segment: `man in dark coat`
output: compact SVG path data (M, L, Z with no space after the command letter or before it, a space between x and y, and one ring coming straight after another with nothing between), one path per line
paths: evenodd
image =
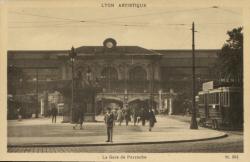
M107 113L105 115L104 119L107 129L107 136L108 138L106 142L113 142L112 139L113 141L112 137L113 139L113 134L114 118L114 114L112 113L110 108L107 108Z
M56 119L58 112L58 111L56 107L55 103L54 102L51 106L51 111L52 119L52 123L56 123Z
M146 108L143 107L140 112L140 119L142 122L142 126L145 126L146 119L148 118L148 113L146 109Z
M76 122L75 120L76 123L74 127L73 125L73 129L76 129L79 124L80 129L83 129L82 124L83 126L84 116L84 108L79 105L77 105ZM84 106L86 105L84 104L83 104Z
M157 121L156 120L155 114L153 110L154 109L149 109L148 117L149 123L149 131L151 131L154 126L154 125Z

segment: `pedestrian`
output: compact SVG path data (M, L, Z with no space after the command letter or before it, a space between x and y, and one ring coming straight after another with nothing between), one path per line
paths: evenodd
M106 142L113 142L113 135L114 119L114 114L112 113L110 108L107 108L107 113L105 115L104 120L106 125L107 131L107 137L108 137Z
M146 108L142 107L140 113L140 119L142 123L142 126L145 126L145 124L147 117L147 112Z
M131 118L130 113L128 108L126 108L124 113L124 117L126 122L126 126L128 126L129 121L131 121Z
M20 105L17 110L18 120L18 121L22 121L22 109Z
M115 120L116 122L118 117L117 110L115 109L111 109L111 112L114 116L114 126L115 124Z
M183 116L186 115L188 115L188 108L189 104L188 106L188 100L186 100L188 99L184 100L183 106L184 108L183 112Z
M139 117L138 116L138 112L137 112L136 108L133 108L133 118L134 126L136 125L137 121L140 121L136 119Z
M76 129L79 124L79 129L83 129L83 125L82 127L84 119L84 108L82 108L79 104L77 107L76 118L76 122L74 126L73 125L73 129Z
M150 108L149 111L148 115L149 125L149 131L151 131L154 126L154 125L157 121L156 120L155 114L153 110L153 109Z
M58 111L56 107L55 103L52 103L51 106L51 111L52 119L52 123L56 123L56 119L58 112Z
M119 124L120 126L123 120L123 112L121 108L119 108L119 110L117 112L117 120Z

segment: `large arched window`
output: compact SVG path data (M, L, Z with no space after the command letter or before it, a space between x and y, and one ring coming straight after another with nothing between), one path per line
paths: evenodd
M138 66L136 67L135 67L129 71L129 79L131 80L138 81L142 81L147 80L147 73L142 67Z
M118 80L118 73L116 69L112 67L106 67L102 70L101 74L104 79L107 79L111 81L115 81Z

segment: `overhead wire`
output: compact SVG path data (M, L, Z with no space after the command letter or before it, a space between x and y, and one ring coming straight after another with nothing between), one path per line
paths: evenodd
M158 26L162 25L169 26L184 26L189 25L191 24L179 23L172 23L164 24L159 23L157 24L151 23L145 22L147 23L131 22L110 22L96 21L99 20L110 20L126 18L136 17L154 15L158 15L171 13L180 12L192 12L200 10L215 8L216 9L221 9L220 7L214 6L213 7L199 8L193 9L177 10L160 12L150 13L134 15L126 16L112 17L106 18L102 18L90 20L82 20L69 18L65 18L52 16L36 14L13 11L10 11L10 13L14 13L16 14L32 16L39 17L47 18L52 19L63 20L65 21L54 21L55 22L69 22L64 24L65 25L69 25L72 23L82 23L85 25L87 25L87 23L94 23L104 25L111 25L129 27L148 27L157 25ZM19 27L23 28L25 27L29 28L52 27L78 27L76 26L61 26L58 24L41 25L39 24L39 26L21 26ZM197 23L200 24L211 25L230 24L234 24L231 22L227 22L225 23ZM11 28L18 28L19 26L9 26ZM27 21L29 22L23 22L26 23L32 23L32 21ZM33 23L40 23L41 22L37 21ZM46 22L50 22L53 23L53 21L48 21Z
M171 13L182 12L192 12L194 11L208 9L212 7L206 7L204 8L189 9L181 10L166 11L160 12L148 13L135 15L123 16L113 17L105 18L101 18L86 20L73 19L69 18L64 18L51 16L35 14L31 13L21 12L14 11L10 11L8 12L22 15L26 15L40 17L53 19L57 19L70 21L87 22L87 21L89 22L93 22L97 20L104 20L119 19L135 17L147 16L152 15L158 15Z
M9 28L14 28L23 27L32 28L49 27L85 27L83 26L87 27L89 26L98 27L99 24L99 27L103 27L103 25L121 26L122 27L156 27L154 26L161 27L167 26L170 27L185 27L192 25L187 23L185 24L178 24L180 23L172 24L163 24L165 23L157 24L158 23L152 24L132 24L127 24L115 23L111 23L97 22L98 25L88 24L73 24L78 22L71 23L73 22L64 22L66 23L61 23L49 24L45 25L39 24L28 26L18 25L14 26L10 25ZM227 22L223 23L194 23L197 25L223 25L236 24L240 24L242 23L230 22Z

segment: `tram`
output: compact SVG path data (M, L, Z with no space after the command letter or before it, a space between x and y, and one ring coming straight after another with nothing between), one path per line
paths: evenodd
M198 94L199 98L198 103L198 110L200 119L199 121L199 125L205 127L211 127L214 129L242 129L243 125L243 92L241 87L217 87L219 88L215 88L207 90L200 91Z

